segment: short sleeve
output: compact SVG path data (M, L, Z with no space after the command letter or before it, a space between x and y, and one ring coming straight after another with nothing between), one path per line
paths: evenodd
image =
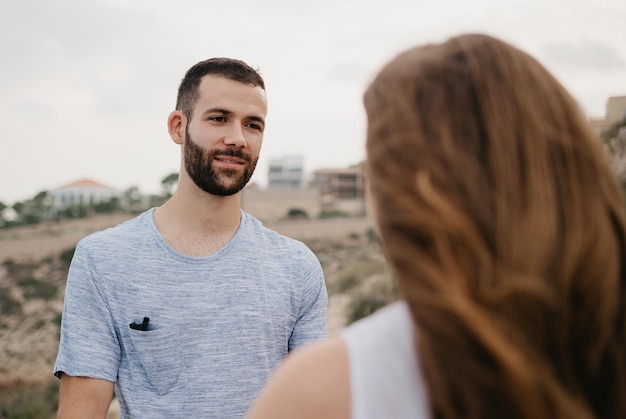
M120 347L115 330L115 325L105 298L103 294L95 266L85 246L79 242L72 260L67 280L61 326L60 344L54 369L54 373L58 378L63 373L73 376L81 376L116 381L120 359Z
M291 351L306 344L328 338L327 315L328 295L321 266L317 258L308 248L309 256L305 265L306 270L303 276L303 282L302 297L297 319L289 341L289 345L288 350Z

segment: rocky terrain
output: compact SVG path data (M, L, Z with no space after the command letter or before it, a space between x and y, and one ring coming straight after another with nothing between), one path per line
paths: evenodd
M76 243L87 234L119 223L131 217L123 214L92 217L85 219L0 230L0 391L14 389L25 383L49 382L58 344L59 329L67 271ZM389 274L368 221L363 218L337 218L338 219L290 221L268 226L288 236L304 241L316 253L323 267L329 292L329 329L331 336L336 334L350 321L376 309L394 296L394 290L390 285ZM3 417L0 404L0 418Z

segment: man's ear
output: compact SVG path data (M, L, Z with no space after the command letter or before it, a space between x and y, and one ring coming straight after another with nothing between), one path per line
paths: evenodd
M187 122L185 115L180 111L176 110L171 112L168 118L168 128L169 134L173 141L177 144L182 144L184 140L185 129Z

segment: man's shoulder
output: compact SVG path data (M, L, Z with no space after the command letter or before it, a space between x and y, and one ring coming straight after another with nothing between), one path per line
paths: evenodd
M135 217L114 226L91 233L79 241L79 246L85 247L102 246L109 244L115 244L121 241L127 241L135 239L141 240L141 231L148 231L149 219L153 213L151 209Z
M309 252L311 251L302 241L286 236L279 232L264 225L260 220L249 214L244 212L244 215L247 228L247 234L254 236L257 240L261 240L277 248L287 248Z
M246 214L244 222L245 230L242 240L239 241L239 245L243 245L246 249L253 249L254 259L260 259L265 264L277 267L283 272L288 272L287 276L301 278L303 272L313 273L313 275L305 275L304 278L310 278L313 282L323 282L323 277L321 265L315 253L303 242L293 238L284 235L275 230L263 226L262 222L251 216ZM304 283L300 281L297 283Z

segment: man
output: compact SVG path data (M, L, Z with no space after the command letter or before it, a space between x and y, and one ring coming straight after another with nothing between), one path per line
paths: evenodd
M68 277L59 350L54 372L61 380L58 418L105 417L114 389L124 417L163 417L242 418L274 368L289 351L304 344L326 338L327 294L319 261L305 245L264 228L260 222L241 210L240 192L252 175L260 152L268 107L263 80L255 70L239 60L219 58L199 62L188 71L180 85L176 108L167 119L170 136L181 148L181 168L177 190L167 203L118 226L86 237L78 244Z

